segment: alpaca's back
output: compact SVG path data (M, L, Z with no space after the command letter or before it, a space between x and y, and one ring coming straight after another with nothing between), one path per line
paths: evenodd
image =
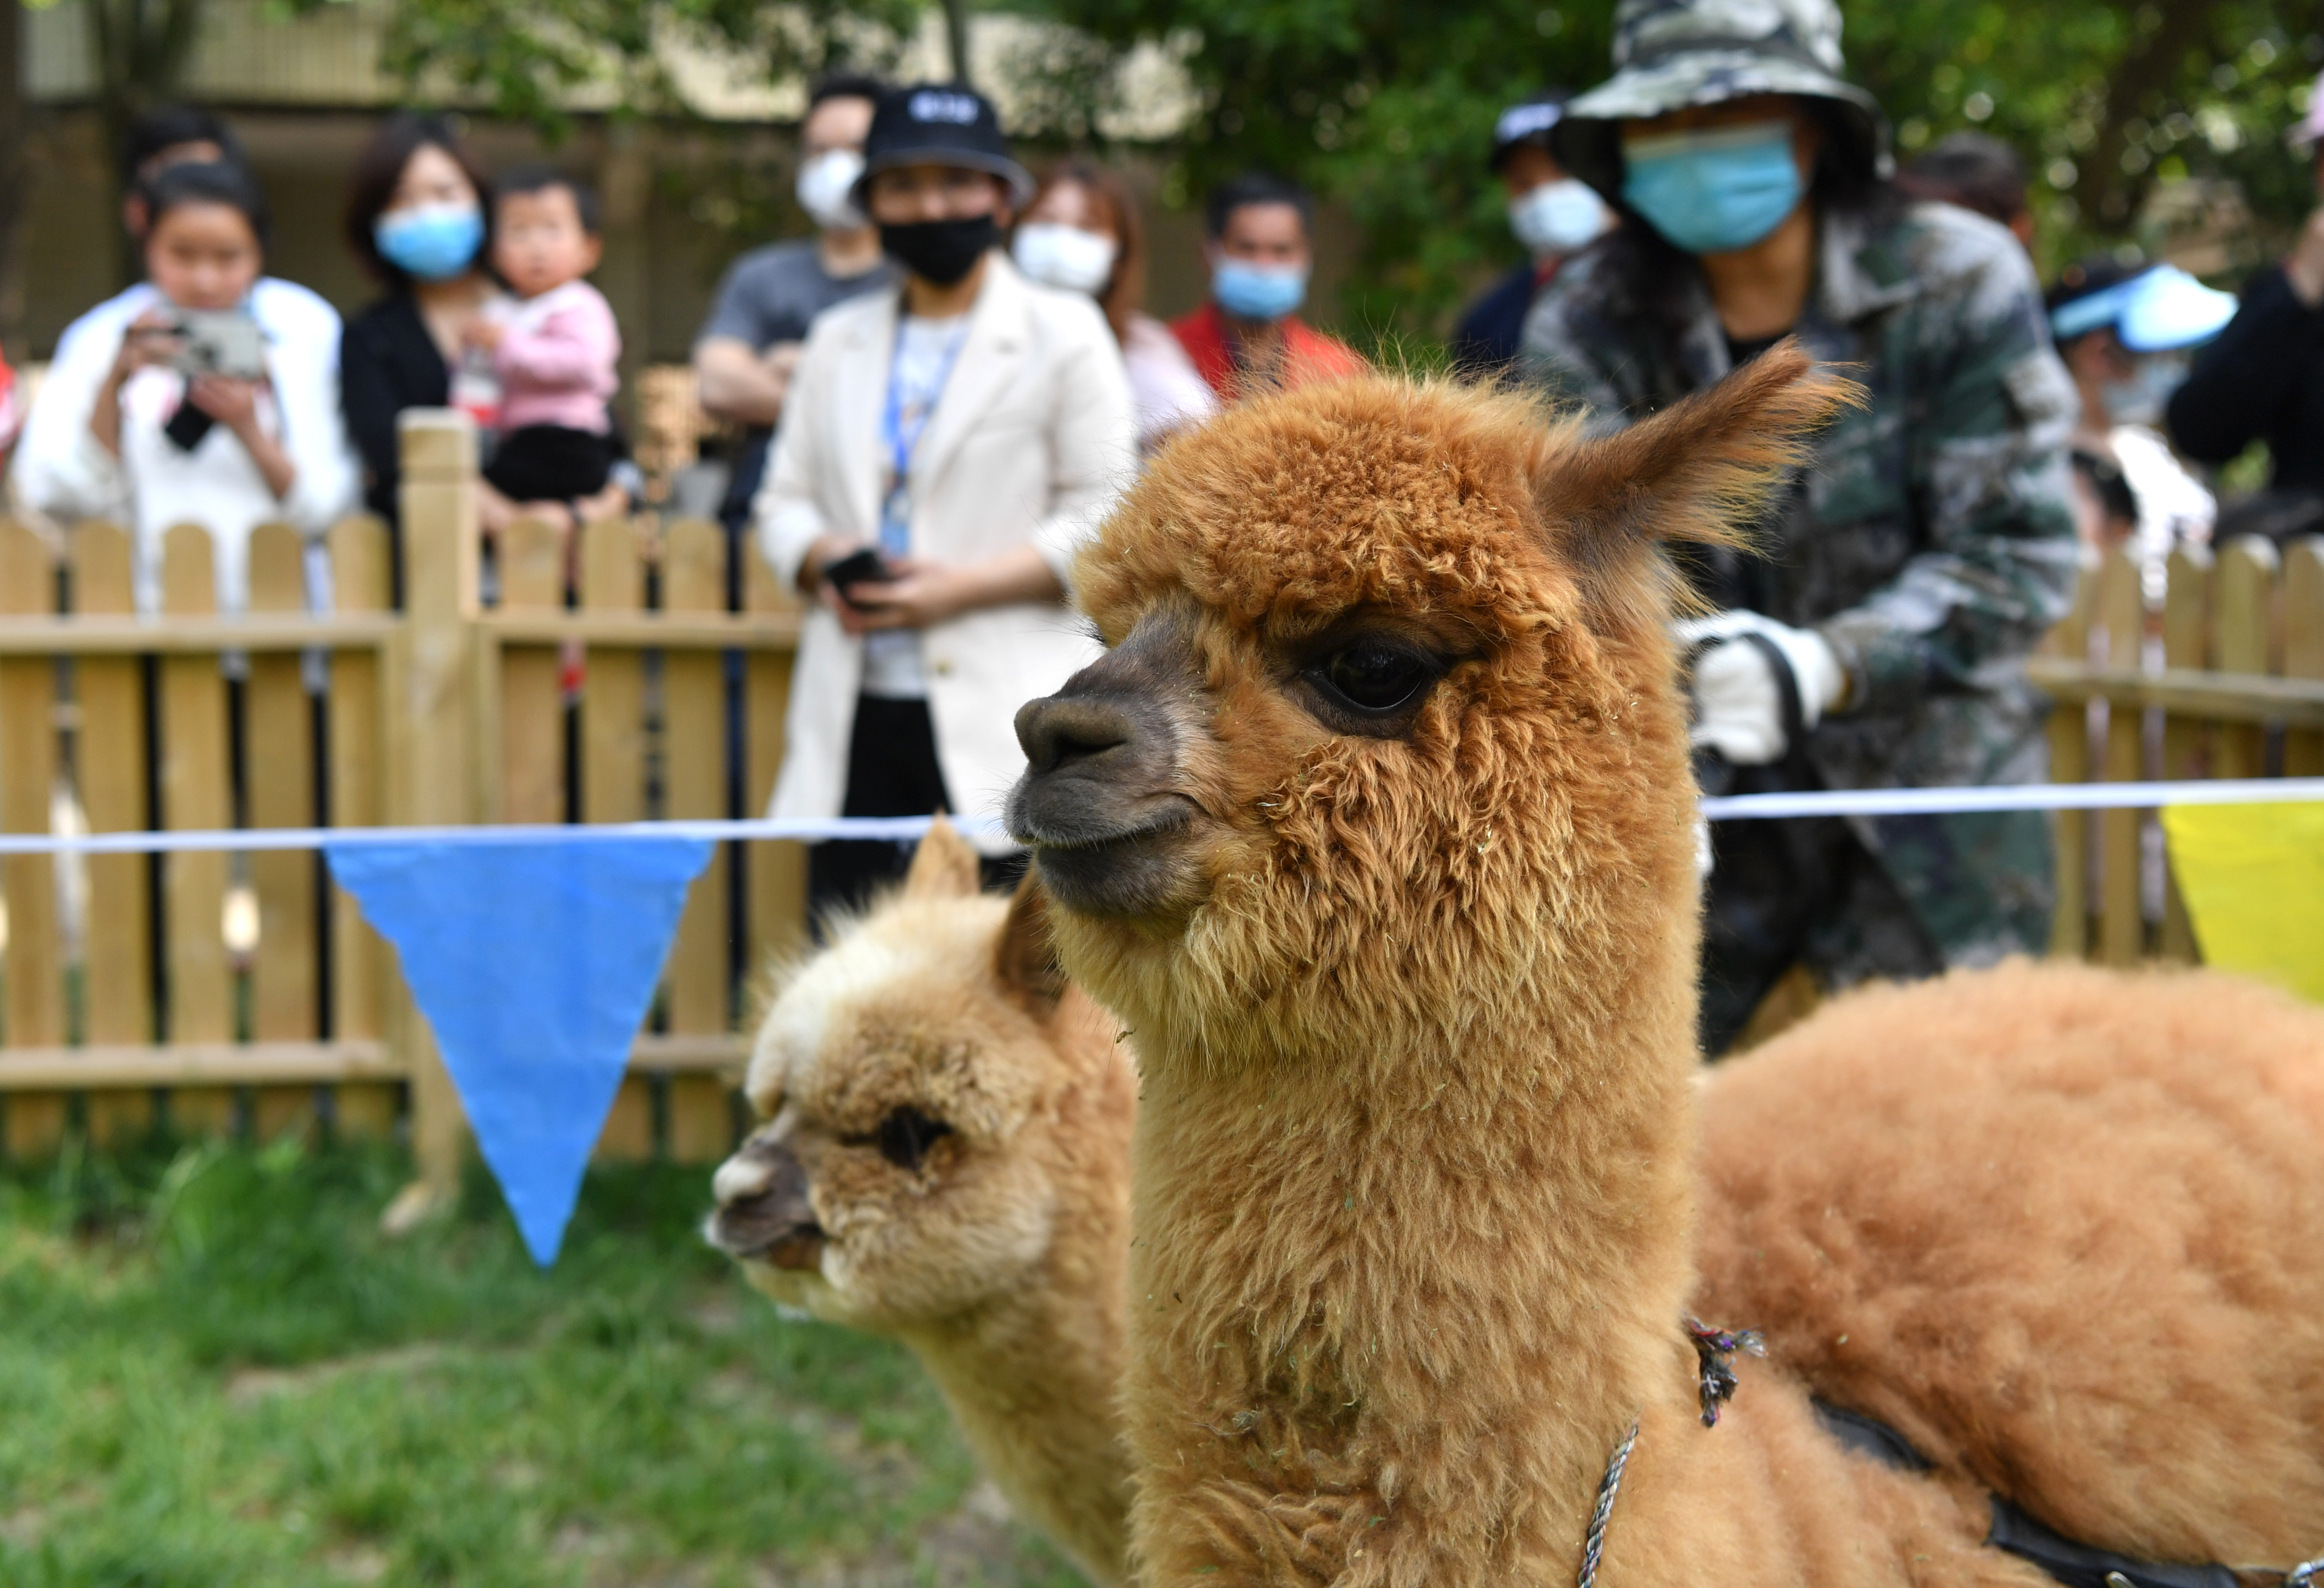
M1860 991L1711 1076L1705 1094L1702 1310L1716 1321L1768 1328L1770 1352L1836 1404L1890 1421L1932 1457L1961 1464L2063 1533L2150 1557L2282 1565L2315 1548L2324 1505L2324 1011L2237 980L2200 973L2137 974L2019 963L1917 985Z

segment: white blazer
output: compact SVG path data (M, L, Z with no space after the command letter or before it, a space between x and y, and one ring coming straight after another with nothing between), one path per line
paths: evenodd
M1130 395L1119 348L1093 300L1028 282L998 252L990 254L964 346L913 458L912 547L916 555L965 564L1031 543L1069 589L1072 556L1134 475L1137 455ZM836 305L815 319L791 384L753 514L760 546L785 588L792 588L810 542L827 532L876 541L889 462L881 450L881 428L901 294L881 291ZM1027 603L972 612L922 631L922 655L939 764L959 816L994 818L1024 766L1012 720L1023 702L1053 692L1100 651L1065 604ZM786 751L769 815L817 820L841 813L862 648L818 605L806 615L786 724ZM988 854L1010 849L998 835L978 841Z

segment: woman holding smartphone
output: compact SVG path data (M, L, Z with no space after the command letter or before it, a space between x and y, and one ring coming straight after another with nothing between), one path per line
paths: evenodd
M1064 607L1073 551L1135 468L1130 391L1113 337L1091 298L1028 282L998 246L1011 214L1034 190L983 98L954 84L898 89L876 109L854 197L904 273L900 289L863 294L816 318L798 365L754 512L760 546L779 576L816 603L803 631L773 814L784 817L926 815L941 808L975 819L991 816L1024 764L1010 723L1022 700L1053 691L1097 652ZM909 850L891 844L829 842L810 849L809 899L817 909L853 901L901 870ZM1010 845L990 833L977 839L997 875Z
M285 521L316 541L355 501L357 478L337 403L337 338L279 334L252 309L252 293L263 270L269 217L256 180L237 165L205 163L169 166L145 184L144 267L160 300L135 300L71 341L44 383L29 422L17 478L28 503L57 519L123 518L133 528L139 609L159 609L162 538L174 524L196 522L211 534L219 609L235 613L246 606L249 534L262 522ZM310 577L310 598L320 598L319 577ZM229 367L211 372L203 366L223 357Z

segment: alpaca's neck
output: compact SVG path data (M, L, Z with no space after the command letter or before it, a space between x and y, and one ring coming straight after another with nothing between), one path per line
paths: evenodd
M905 1336L943 1391L973 1449L1019 1513L1065 1547L1093 1582L1109 1585L1123 1581L1129 1488L1128 1454L1120 1438L1116 1399L1121 1369L1122 1323L1119 1288L1124 1260L1123 1233L1118 1220L1109 1232L1086 1224L1061 1234L1038 1282L944 1324Z
M1142 1473L1137 1540L1158 1584L1224 1565L1230 1582L1268 1576L1289 1553L1314 1557L1298 1574L1328 1580L1363 1549L1387 1549L1435 1583L1571 1567L1609 1451L1642 1409L1684 1399L1690 1387L1675 1327L1689 1282L1690 1038L1667 965L1584 1012L1519 999L1452 1036L1418 1036L1365 1053L1283 1052L1221 1070L1174 1043L1165 1011L1139 1027L1148 1066L1134 1159L1130 1423ZM1252 1484L1301 1502L1269 1511L1235 1500Z

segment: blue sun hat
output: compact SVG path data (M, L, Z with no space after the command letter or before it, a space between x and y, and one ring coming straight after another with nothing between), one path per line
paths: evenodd
M2053 296L2050 317L2053 336L2061 343L2108 325L2125 349L2135 354L2174 351L2195 346L2217 336L2233 318L2238 304L2234 295L2207 287L2187 272L2171 264L2155 264L2077 294Z

